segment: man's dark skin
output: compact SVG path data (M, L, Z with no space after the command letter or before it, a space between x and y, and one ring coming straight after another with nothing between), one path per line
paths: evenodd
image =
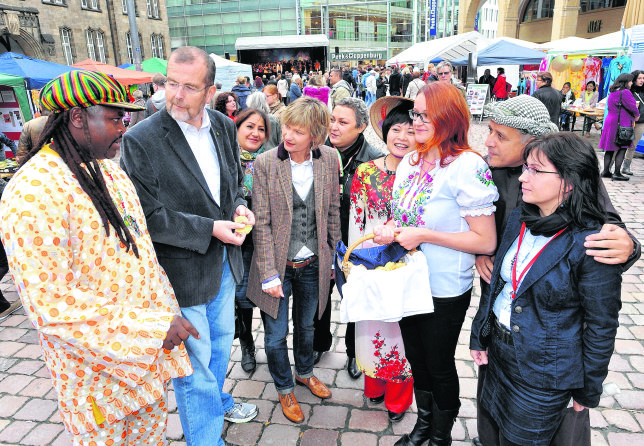
M97 160L114 158L120 150L120 146L125 127L123 123L124 110L120 108L98 105L90 108L73 107L70 111L70 118L68 126L72 136L82 149L86 150L92 158ZM175 315L168 330L162 348L170 350L179 345L191 335L198 340L200 336L195 327L187 320L179 315Z

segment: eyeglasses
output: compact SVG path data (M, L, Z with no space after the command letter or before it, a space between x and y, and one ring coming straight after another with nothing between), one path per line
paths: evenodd
M445 72L439 72L438 74L441 76L446 76L451 74L451 72L449 71Z
M558 172L546 171L539 170L528 166L525 164L523 164L522 169L523 172L528 172L529 175L533 177L537 175L542 173L555 174L559 175L559 173Z
M178 83L170 81L166 81L166 88L172 91L178 91L182 87L184 92L186 95L194 95L206 89L206 87L199 89L193 86Z
M421 122L425 124L429 124L428 118L426 113L419 113L412 109L413 110L409 110L409 115L412 120L413 121L418 118Z

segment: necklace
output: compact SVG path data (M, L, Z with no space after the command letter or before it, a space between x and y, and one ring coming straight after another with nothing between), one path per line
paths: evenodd
M142 234L142 233L135 218L128 213L125 206L123 198L116 184L116 183L109 170L106 163L101 161L99 162L106 174L110 179L117 194L119 199L119 203L115 198L112 197L113 202L121 214L124 222L126 226L134 231L139 238Z
M386 160L388 156L388 155L384 157L383 162L384 168L387 175L395 175L396 171L395 170L393 171L389 170L387 165Z

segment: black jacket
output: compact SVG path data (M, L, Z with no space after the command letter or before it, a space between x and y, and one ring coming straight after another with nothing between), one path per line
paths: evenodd
M386 96L387 88L387 83L382 76L379 76L376 80L376 98L379 99L385 96Z
M390 92L392 95L396 94L400 94L401 84L401 74L399 73L394 73L390 75L389 80L390 88Z
M214 199L199 165L178 124L165 109L142 121L124 135L120 164L134 184L146 217L147 225L159 262L164 269L173 287L180 307L187 307L204 304L217 295L221 282L223 268L224 248L235 282L239 284L243 275L241 247L223 243L212 235L214 220L232 220L236 208L240 205L246 206L242 185L244 174L241 168L236 128L233 122L218 111L207 110L211 123L210 132L217 155L220 168L220 192L219 205Z
M412 75L410 74L404 74L406 75L402 75L401 80L402 96L404 97L406 93L407 88L409 84L413 79Z
M532 96L540 100L545 105L549 112L551 121L556 125L558 125L561 112L561 102L562 100L560 91L555 89L550 86L543 86L534 92Z

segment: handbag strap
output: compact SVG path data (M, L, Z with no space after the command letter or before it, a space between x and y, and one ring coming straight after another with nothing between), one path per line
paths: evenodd
M620 92L620 96L618 104L618 126L619 124L619 120L621 120L622 99L622 97L624 90L621 90ZM630 111L631 110L625 109L630 116L633 117L634 117L634 113L633 115Z

